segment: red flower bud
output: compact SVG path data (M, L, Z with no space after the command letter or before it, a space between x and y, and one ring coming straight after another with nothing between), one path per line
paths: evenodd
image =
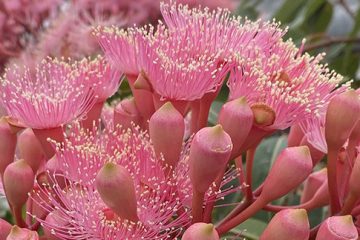
M34 175L33 171L29 165L23 160L19 160L7 165L9 166L5 169L4 176L4 186L7 199L13 207L21 207L27 201L28 197L28 193L33 189L34 183Z
M13 226L10 233L7 237L6 240L39 240L39 236L38 235L35 231L31 231L27 229L23 228L19 228L18 226Z
M96 186L99 193L102 199L107 206L111 209L121 218L130 220L134 222L138 222L137 209L137 204L134 185L133 179L127 170L121 166L110 162L104 165L99 172L96 178Z
M306 210L302 209L287 209L281 211L274 216L270 222L265 230L260 237L260 240L308 240L310 233L310 227Z
M356 227L355 227L351 216L349 215L345 215L347 216L336 216L330 217L324 221L321 225L316 237L316 240L357 240L358 238L358 233Z
M200 222L192 225L185 231L181 239L184 240L218 240L220 239L219 236L214 227L213 224L208 224Z
M324 182L327 182L327 170L328 169L324 168L322 170L312 173L307 179L305 183L303 192L301 198L301 203L304 203L310 200L319 189Z
M34 134L32 130L32 129L29 128L25 130L19 135L18 142L18 149L19 147L21 157L30 165L33 170L35 174L39 168L43 163L44 165L44 153L40 143Z
M254 118L253 113L251 109L247 103L245 98L243 97L231 101L224 104L221 109L219 115L218 121L222 126L226 132L230 135L233 145L232 155L231 158L241 155L240 148L246 139L250 131L253 124L253 120Z
M114 125L121 124L124 129L131 128L132 124L139 125L141 124L141 116L135 104L134 98L127 98L129 99L125 99L118 103L114 111Z
M267 201L271 201L283 196L295 188L299 185L311 174L312 168L312 162L309 149L305 146L298 147L290 147L283 150L280 154L276 160L264 182L263 189L259 197L266 199Z
M195 190L202 193L205 193L216 178L225 168L230 156L232 149L232 144L230 136L226 133L220 125L215 125L217 126L203 128L195 134L194 138L191 145L189 158L190 172L190 179Z
M6 168L9 164L13 162L14 158L15 151L17 138L15 134L11 131L10 127L7 122L3 119L0 119L0 170L0 174L3 175Z
M344 144L349 137L353 128L360 117L360 102L358 94L353 90L348 91L335 96L329 103L326 115L325 128L325 136L328 148L329 149L334 149L339 150Z
M185 129L185 125L183 116L176 110L170 102L167 102L160 108L154 113L150 119L149 126L149 131L151 140L154 146L155 151L157 155L163 154L165 160L165 164L174 168L179 159L182 147L183 140Z

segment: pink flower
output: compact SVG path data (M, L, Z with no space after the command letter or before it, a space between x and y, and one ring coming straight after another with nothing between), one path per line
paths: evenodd
M160 9L165 22L171 31L175 31L177 36L183 34L196 46L192 51L199 52L220 53L221 58L226 60L233 53L237 53L247 55L259 49L261 51L268 51L275 43L279 41L286 31L279 28L279 24L275 22L264 22L260 20L255 22L250 21L237 16L231 16L231 12L225 9L209 10L209 8L202 9L201 7L191 8L187 5L169 3L161 3Z
M120 78L121 74L118 70L115 70L102 56L98 56L93 59L89 58L85 58L78 62L77 68L79 69L81 76L88 85L93 88L98 102L102 102L111 96L117 91L119 86L121 82Z
M26 67L22 68L15 66L7 70L5 75L1 82L1 101L10 116L17 119L32 128L39 129L45 129L54 128L70 122L78 118L81 118L89 111L96 100L93 92L84 81L85 80L76 77L78 69L74 69L68 64L60 60L47 58L38 64L35 70Z
M123 130L119 127L114 129L108 128L103 132L95 131L86 131L74 125L63 144L58 144L59 150L56 154L58 169L52 178L55 183L52 189L43 187L33 193L41 197L44 192L51 201L47 204L42 202L43 208L51 214L56 214L52 221L40 220L46 229L51 230L58 238L95 239L166 239L179 233L182 227L186 226L190 220L187 214L183 213L178 216L177 212L182 206L173 181L165 177L160 163L161 159L157 159L150 143L148 135L137 128ZM104 203L96 190L94 182L98 171L108 162L113 162L125 168L130 174L133 180L136 194L138 222L134 223L119 219ZM63 190L57 179L66 178L66 186Z
M272 122L265 123L265 128L270 129L284 129L299 121L319 116L324 103L328 102L331 97L331 92L335 89L342 79L342 77L331 71L324 65L320 64L322 54L312 58L307 54L300 56L299 51L290 41L277 43L269 52L260 52L254 56L237 56L236 65L232 70L228 85L230 89L230 99L234 99L240 97L245 96L251 108L256 109L267 109L267 112L272 112L274 118Z

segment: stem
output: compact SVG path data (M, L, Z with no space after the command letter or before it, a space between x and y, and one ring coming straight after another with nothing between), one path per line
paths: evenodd
M309 240L315 240L317 233L320 227L320 224L311 229L310 233L310 237Z
M238 168L240 173L238 179L239 180L239 184L240 186L244 186L245 181L244 176L243 166L242 161L242 156L240 156L234 159L237 170ZM245 196L246 194L246 189L243 187L241 187L241 191L242 191Z
M27 211L31 214L27 214L26 217L26 219L25 220L27 225L30 225L32 222L32 218L31 216L33 212L33 201L31 197L29 197L27 203L26 202L26 207Z
M20 207L17 206L13 206L12 210L13 214L13 215L15 218L16 226L17 224L20 228L24 228L26 227L26 223L24 221L22 217L22 209L21 205Z
M226 216L218 223L219 226L228 221L237 215L252 204L253 203L246 200L243 202L242 202L239 204Z
M253 198L252 185L252 173L254 158L256 147L252 148L251 148L247 151L246 158L246 182L248 186L247 185L246 192L246 197L250 202Z
M208 98L210 97L203 97L205 98L200 101L200 109L198 121L198 127L199 129L203 128L207 126L209 113L212 101L213 100Z
M38 230L41 224L40 221L36 220L36 222L28 228L29 230L36 231ZM49 213L47 212L44 213L44 214L40 216L40 219L43 220L47 217Z
M330 203L331 215L333 215L340 211L340 206L338 190L337 177L337 172L336 174L337 166L337 158L338 150L330 149L328 151L328 168L327 166L328 172L328 183L329 191Z
M211 221L213 208L214 208L216 197L217 192L219 191L224 174L226 169L224 169L219 175L216 179L213 186L212 185L212 190L213 194L209 200L211 200L206 204L204 212L203 222L208 223L212 222Z
M195 133L199 130L198 125L198 121L200 109L200 104L198 100L195 100L195 101L191 103L191 127L190 125L191 134L194 133Z
M358 198L353 194L350 192L347 197L343 207L341 211L340 215L346 215L350 214L356 203Z
M225 222L217 227L216 229L220 236L243 222L255 214L266 205L268 201L262 198L258 198L257 200L242 212L240 214L226 222Z
M201 193L195 190L193 190L192 205L192 217L193 215L192 223L194 223L201 222L203 219L203 205L204 197L205 193Z
M348 43L353 43L360 42L360 38L338 37L331 37L324 41L320 42L321 43L310 44L304 47L304 51L309 51L320 48L328 47L335 44Z

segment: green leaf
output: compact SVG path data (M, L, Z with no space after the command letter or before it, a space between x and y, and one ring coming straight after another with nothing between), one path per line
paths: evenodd
M287 139L286 135L276 135L268 138L262 141L262 142L257 149L255 155L253 171L253 179L255 188L259 186L263 182L267 175L270 167L275 160L278 155L287 145Z
M302 25L302 27L306 32L315 33L327 31L326 30L331 20L333 12L333 6L326 0L313 0L315 1L310 1L306 9L305 15L305 19Z
M215 125L217 124L218 114L221 108L224 103L220 101L214 101L211 106L210 108L208 121L211 125Z
M297 15L300 11L301 8L305 5L307 1L301 0L286 0L284 3L276 13L275 12L274 18L277 20L282 22L283 23L288 23L294 20Z
M241 236L245 237L250 240L250 239L254 240L258 239L266 227L267 225L268 224L264 222L253 218L251 218L249 219L240 225L230 231L230 234L233 235L237 236L241 235Z

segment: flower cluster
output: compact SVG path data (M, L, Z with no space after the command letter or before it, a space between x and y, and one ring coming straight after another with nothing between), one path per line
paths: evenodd
M58 26L39 49L43 55L50 55L39 61L10 65L0 79L0 102L8 114L0 119L0 193L4 192L14 219L14 226L4 220L0 220L0 239L45 239L49 240L94 239L100 240L143 239L217 240L261 210L276 212L259 239L276 240L282 239L353 240L359 238L360 220L360 190L357 183L360 173L359 145L360 141L360 102L359 93L351 89L348 83L341 85L342 77L320 62L324 55L311 56L295 46L291 40L282 40L286 33L277 22L252 21L233 16L228 10L203 8L173 3L161 3L160 8L163 20L156 25L124 28L108 25L124 9L142 19L142 13L136 11L137 4L133 1L116 4L110 1L76 1L81 8L77 19L64 15ZM255 152L259 144L270 134L290 128L287 147L279 153L261 186L254 190L252 175ZM242 202L234 202L234 209L217 223L213 217L216 205L233 193L242 193ZM208 118L211 105L225 84L229 89L229 99L221 106L216 124L209 126ZM329 207L328 216L321 224L310 229L307 213L318 207ZM273 205L274 201L300 188L302 192L300 203L293 206ZM133 96L120 100L111 99L123 81L128 81ZM53 49L51 39L59 41L58 37L77 44L55 44L58 49ZM99 8L107 15L104 25L97 20ZM79 32L71 30L80 18L83 23ZM327 168L316 170L326 154ZM102 49L104 56L94 56L95 49Z

